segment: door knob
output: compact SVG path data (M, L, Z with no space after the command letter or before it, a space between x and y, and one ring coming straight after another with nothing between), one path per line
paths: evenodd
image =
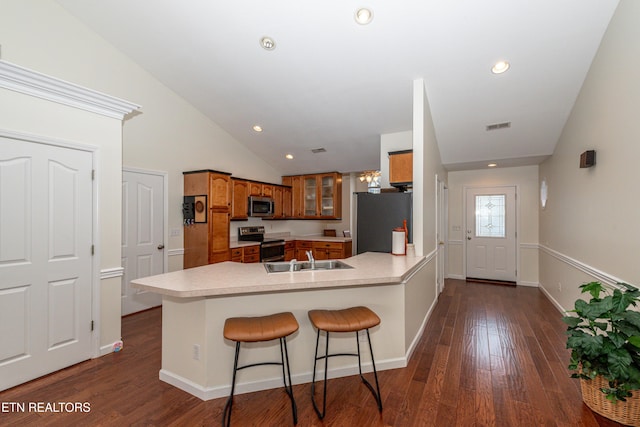
M162 250L164 249L164 245L163 244L159 244L157 248L158 250Z
M467 240L471 240L471 237L467 237Z

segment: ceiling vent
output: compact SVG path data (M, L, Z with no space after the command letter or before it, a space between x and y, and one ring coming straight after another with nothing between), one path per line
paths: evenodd
M315 148L317 149L312 149L311 152L315 154L319 153L323 153L327 151L326 150L325 148Z
M512 127L511 126L511 122L502 122L504 123L500 123L488 125L486 127L486 131L490 131L508 128Z

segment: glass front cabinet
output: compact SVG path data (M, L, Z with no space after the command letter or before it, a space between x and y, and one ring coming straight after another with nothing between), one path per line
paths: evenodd
M318 218L327 219L340 219L341 215L342 183L342 177L340 173L336 172L316 174L304 175L300 177L283 177L283 183L286 185L292 185L293 195L292 200L294 217L310 219ZM301 180L301 188L297 190L293 184L297 178ZM301 207L297 207L296 191L300 191L301 195L299 202Z

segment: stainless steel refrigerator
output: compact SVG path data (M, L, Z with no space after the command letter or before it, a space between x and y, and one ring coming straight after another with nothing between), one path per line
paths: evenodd
M408 234L408 241L412 244L412 193L385 193L375 194L360 192L355 193L356 201L356 253L373 252L383 252L392 253L392 229L403 226L403 220L407 220Z

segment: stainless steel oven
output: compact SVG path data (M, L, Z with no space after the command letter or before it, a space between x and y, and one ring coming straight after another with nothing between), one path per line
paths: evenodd
M261 262L267 262L284 261L285 257L285 243L283 239L277 239L273 240L266 240L261 243L261 249L260 253L261 257Z
M238 241L253 241L260 242L260 258L261 262L267 262L284 261L285 245L284 239L265 239L264 235L265 233L264 226L252 226L248 227L238 227Z

